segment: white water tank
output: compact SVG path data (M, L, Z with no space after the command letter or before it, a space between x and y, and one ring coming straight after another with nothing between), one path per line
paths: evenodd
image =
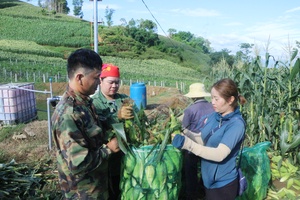
M36 100L35 96L34 87L33 83L10 83L6 84L0 84L0 120L3 124L12 125L12 124L25 123L37 118Z

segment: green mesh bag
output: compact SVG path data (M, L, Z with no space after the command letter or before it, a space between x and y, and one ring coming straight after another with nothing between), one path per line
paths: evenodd
M159 146L155 147L150 145L138 148L130 147L132 151L129 151L122 159L122 168L120 185L121 193L121 200L128 200L147 199L152 200L159 199L164 200L169 199L171 200L178 199L181 183L182 155L180 151L171 145L166 146L161 157L158 162L157 157L159 153Z
M250 147L245 147L242 152L241 168L248 182L248 186L246 190L242 195L237 198L239 200L261 200L265 199L267 195L268 185L271 177L270 160L267 154L266 150L270 147L271 143L269 142L262 142Z

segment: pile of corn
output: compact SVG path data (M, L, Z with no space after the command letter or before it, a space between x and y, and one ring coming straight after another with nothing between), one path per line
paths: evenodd
M43 194L42 190L48 182L54 179L54 175L48 174L44 174L50 169L44 165L48 164L41 165L38 163L33 167L26 164L18 164L13 159L10 163L0 164L0 199L39 199L37 198L43 199Z

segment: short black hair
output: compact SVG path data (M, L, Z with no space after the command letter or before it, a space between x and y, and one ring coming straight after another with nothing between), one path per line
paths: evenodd
M82 68L86 69L86 73L88 73L96 69L99 70L101 70L102 66L103 63L101 58L95 51L88 49L79 49L75 51L69 56L69 57L67 61L67 69L68 77L71 78L73 77L75 72L80 68Z

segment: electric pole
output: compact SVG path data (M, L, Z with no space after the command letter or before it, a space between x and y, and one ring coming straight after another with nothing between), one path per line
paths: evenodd
M94 1L94 50L97 54L98 52L98 10L97 1L103 1L101 0L91 0L89 1Z

